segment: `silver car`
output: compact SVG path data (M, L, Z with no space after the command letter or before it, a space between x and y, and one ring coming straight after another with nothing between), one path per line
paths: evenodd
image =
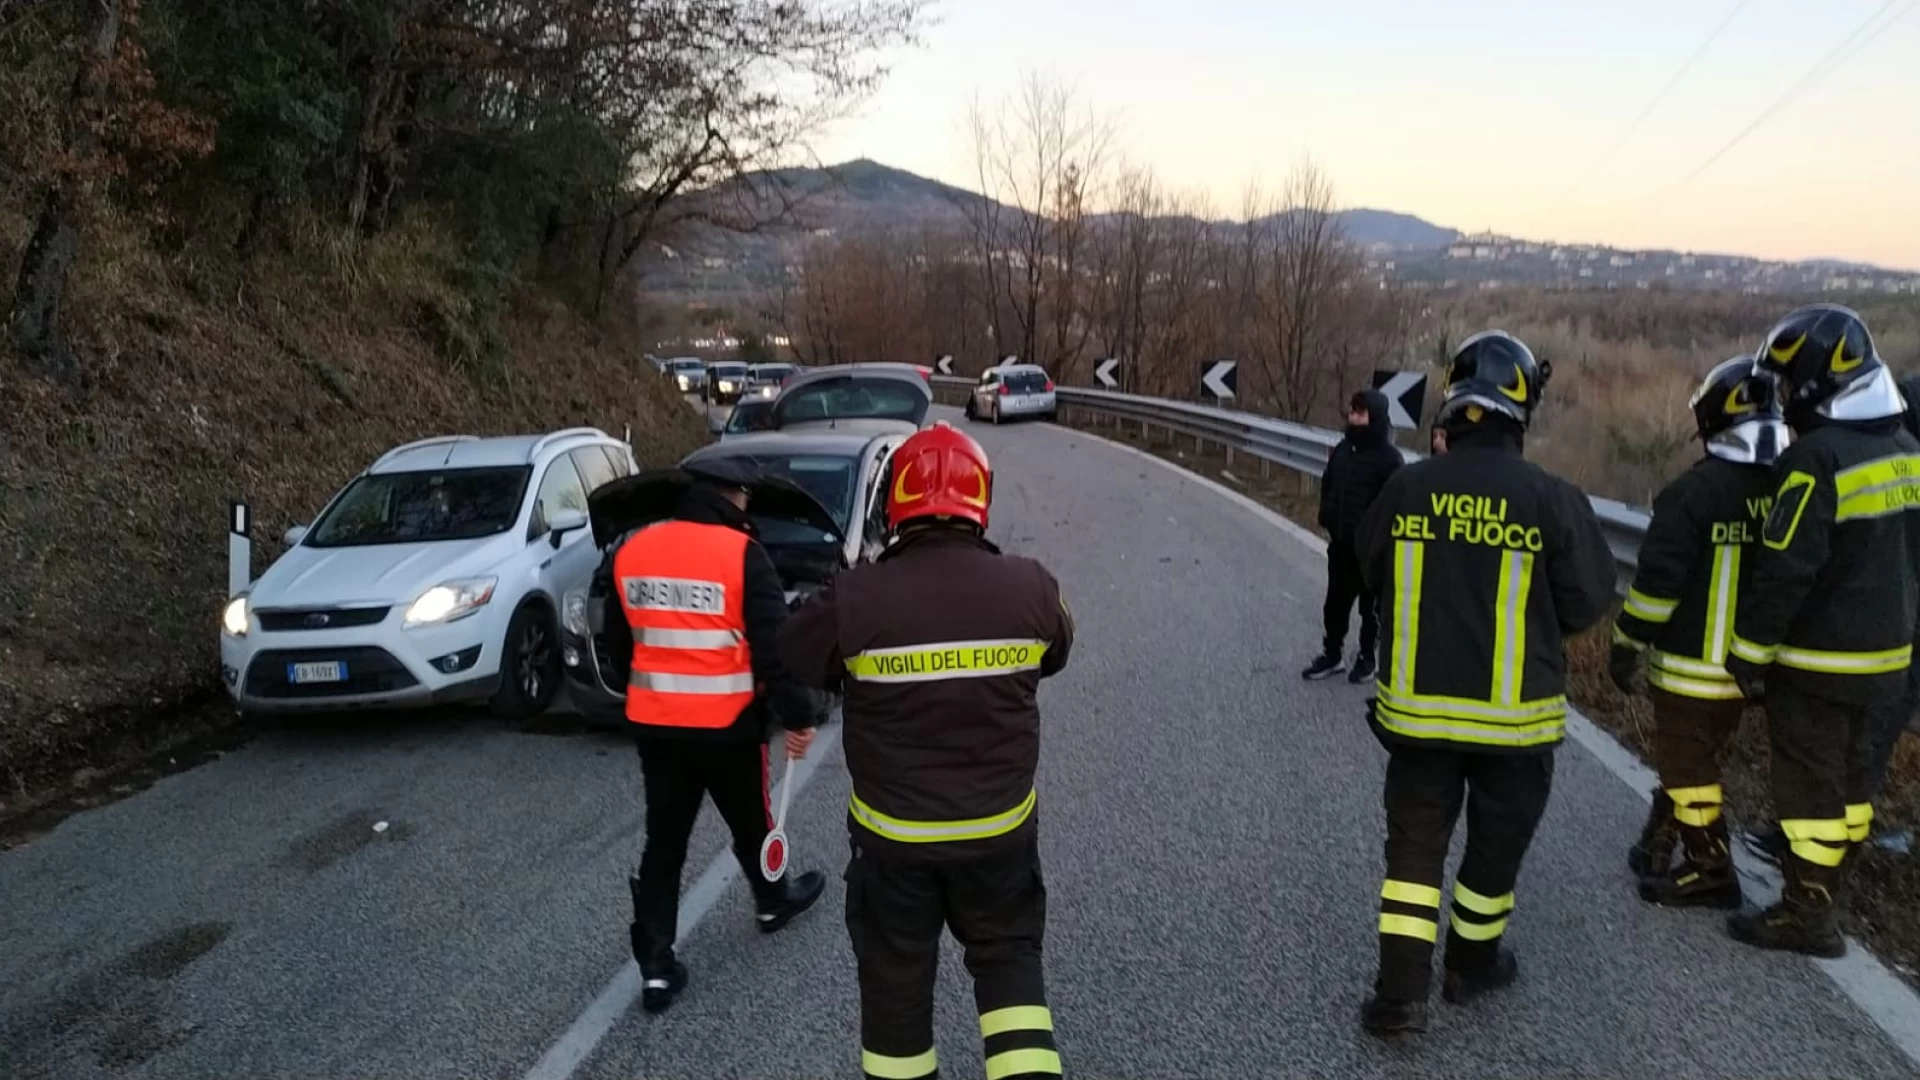
M705 361L695 357L682 357L667 361L662 374L674 382L677 390L682 393L699 393L704 392L707 380L706 372L707 368Z
M1057 414L1055 383L1042 367L1029 364L1008 364L987 369L970 395L964 411L969 420L987 419L996 424L1009 419L1038 417L1052 422Z

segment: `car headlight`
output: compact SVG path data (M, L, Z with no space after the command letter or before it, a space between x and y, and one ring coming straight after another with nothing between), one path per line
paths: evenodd
M451 581L434 586L423 593L408 607L403 624L407 627L450 622L473 614L491 600L498 579L491 577Z
M718 385L721 392L731 392L734 388L734 383L730 380L721 380Z
M587 597L584 591L576 589L567 593L563 603L563 624L569 632L584 638L590 636L590 629L587 606Z
M248 635L250 619L248 595L242 594L231 599L223 609L221 617L222 630L230 636L241 637Z

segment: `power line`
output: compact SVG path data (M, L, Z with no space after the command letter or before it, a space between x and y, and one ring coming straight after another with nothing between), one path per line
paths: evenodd
M1555 216L1574 195L1594 168L1613 157L1637 129L1672 92L1748 5L1752 0L1739 0L1719 23L1688 57L1664 85L1645 105L1620 133L1610 147L1595 159L1594 164L1577 175L1556 205Z
M1920 0L1912 0L1889 20L1879 20L1901 0L1887 1L1837 45L1817 61L1791 86L1758 116L1682 179L1649 203L1647 209L1651 210L1654 203L1669 199L1689 186L1760 127L1803 94L1818 85L1836 70L1836 61L1849 51L1857 52L1865 48L1907 15L1920 8Z

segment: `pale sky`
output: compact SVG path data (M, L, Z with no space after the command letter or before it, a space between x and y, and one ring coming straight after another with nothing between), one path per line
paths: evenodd
M887 84L852 118L831 128L814 148L830 164L862 156L964 186L973 174L964 117L972 99L998 100L1034 69L1076 86L1082 100L1117 123L1123 152L1174 186L1206 192L1224 216L1238 208L1249 181L1277 188L1296 159L1307 154L1329 174L1341 204L1415 213L1440 225L1534 238L1794 258L1835 257L1920 269L1920 9L1920 0L1751 0L1643 122L1629 126L1736 7L1733 0L1025 0L941 0L922 47L896 54ZM1802 92L1689 185L1675 188L1884 6L1881 22L1906 14L1869 42L1864 31L1818 84Z

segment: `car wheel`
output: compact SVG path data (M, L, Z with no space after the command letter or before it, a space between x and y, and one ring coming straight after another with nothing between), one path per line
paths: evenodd
M977 421L978 417L975 399L970 395L967 400L962 413L967 421Z
M516 719L531 719L544 713L552 703L558 691L561 672L557 632L551 615L537 604L527 604L518 610L509 624L501 654L501 683L492 701L493 711L499 715Z
M1001 425L1003 418L999 407L996 403L992 408L991 417L991 423L996 426Z

